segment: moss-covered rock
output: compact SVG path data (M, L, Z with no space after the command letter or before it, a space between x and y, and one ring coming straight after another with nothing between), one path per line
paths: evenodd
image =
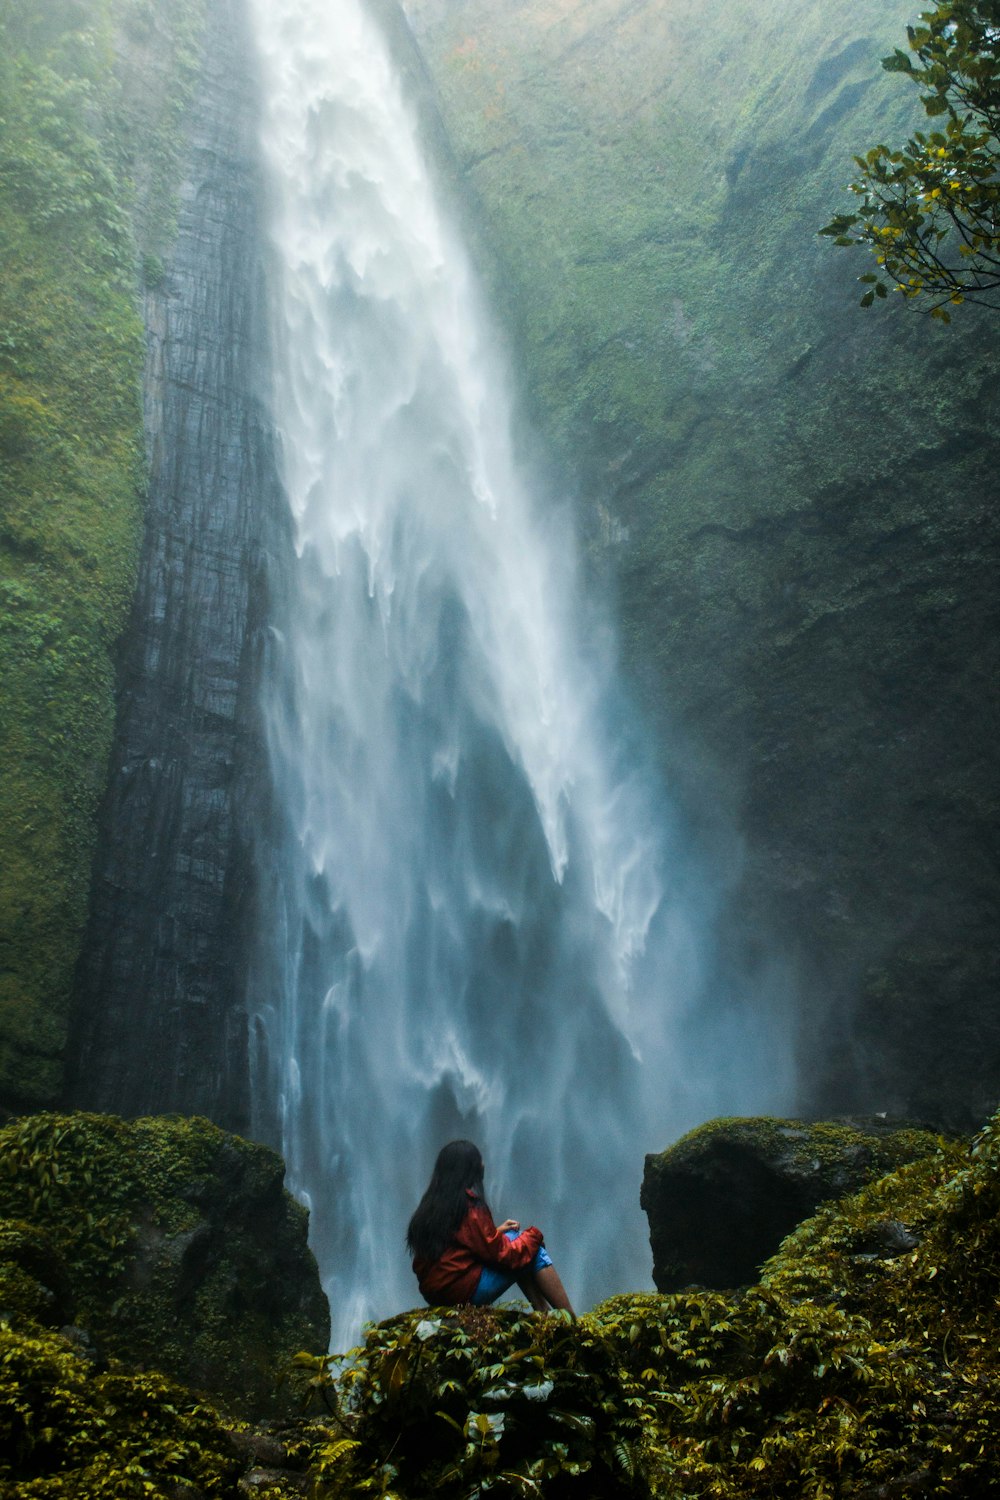
M915 1159L937 1152L941 1138L931 1131L881 1119L814 1122L767 1118L711 1120L661 1153L647 1155L640 1200L649 1220L654 1282L662 1293L693 1284L720 1288L748 1285L794 1227L814 1213L820 1204L855 1192L865 1183Z
M104 1354L132 1366L158 1370L245 1411L272 1406L291 1359L301 1350L324 1352L329 1338L329 1312L306 1240L307 1214L283 1188L284 1165L274 1152L225 1133L205 1120L164 1118L125 1122L110 1116L41 1114L0 1129L0 1214L21 1223L0 1224L0 1303L52 1327L76 1318Z

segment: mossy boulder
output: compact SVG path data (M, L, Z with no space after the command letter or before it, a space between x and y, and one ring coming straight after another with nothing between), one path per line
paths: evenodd
M291 1360L300 1350L324 1352L329 1338L329 1311L306 1238L307 1212L283 1189L284 1163L273 1151L225 1133L204 1119L159 1118L127 1122L111 1116L41 1114L0 1128L0 1215L13 1222L0 1223L0 1302L52 1328L75 1318L104 1355L132 1366L158 1370L243 1411L270 1409L280 1403L279 1388Z
M676 1291L691 1284L717 1288L749 1285L786 1236L824 1202L839 1199L905 1163L937 1151L940 1141L932 1131L877 1119L816 1122L765 1118L711 1120L660 1154L647 1154L640 1202L649 1219L654 1281L660 1292Z

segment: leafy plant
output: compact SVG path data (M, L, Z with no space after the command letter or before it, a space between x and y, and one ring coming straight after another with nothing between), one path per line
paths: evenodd
M543 1320L518 1307L489 1309L466 1308L407 1314L372 1328L340 1378L358 1447L353 1457L355 1494L366 1487L415 1497L433 1493L468 1497L494 1492L503 1495L594 1494L628 1496L646 1494L645 1471L637 1456L642 1439L643 1400L638 1383L629 1381L629 1395L622 1396L623 1365L614 1341L586 1320L576 1324L557 1316ZM357 1474L357 1452L364 1453L364 1477Z
M874 253L879 270L860 277L868 287L860 302L866 307L893 291L926 304L932 316L949 322L950 308L967 301L1000 310L1000 4L995 0L951 0L921 14L919 25L907 27L910 52L899 49L882 61L886 71L907 75L922 91L921 100L928 116L941 121L941 129L915 133L900 150L880 144L855 159L862 175L850 188L862 201L857 212L837 215L821 232L841 246L864 245Z

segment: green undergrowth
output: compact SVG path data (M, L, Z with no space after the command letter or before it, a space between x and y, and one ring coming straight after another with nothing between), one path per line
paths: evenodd
M224 1493L234 1494L241 1467L228 1441L227 1427L211 1408L193 1399L190 1392L159 1375L100 1370L58 1335L39 1331L30 1333L0 1326L0 1493L4 1500L56 1500L143 1500L147 1497L188 1497Z
M144 343L139 305L141 269L149 276L171 233L183 111L190 97L202 0L71 0L39 6L0 0L0 491L0 670L5 688L0 743L0 1096L12 1108L51 1103L58 1092L69 989L85 912L97 801L102 791L113 724L113 652L131 601L139 544L145 469L140 388ZM132 67L154 30L161 60L143 88Z
M44 1328L24 1300L26 1284L44 1274L44 1251L22 1224L0 1234L0 1265L19 1254L21 1308L0 1291L0 1498L20 1497L245 1495L254 1492L328 1500L366 1497L607 1496L729 1500L879 1500L908 1494L977 1500L1000 1493L996 1435L1000 1421L1000 1120L993 1120L970 1145L950 1145L883 1178L801 1225L746 1292L627 1293L603 1303L577 1322L537 1318L520 1305L412 1311L369 1329L363 1346L342 1356L299 1355L290 1380L303 1414L269 1429L280 1459L247 1475L247 1444L261 1438L157 1375L103 1367L84 1351Z
M911 1491L927 1495L987 1496L997 1491L998 1289L1000 1282L1000 1138L994 1121L970 1148L946 1145L936 1155L900 1169L799 1227L748 1291L626 1295L613 1298L574 1325L536 1320L516 1309L413 1313L376 1328L341 1383L346 1427L357 1447L340 1447L326 1494L361 1495L384 1485L401 1495L649 1494L668 1497L867 1497Z

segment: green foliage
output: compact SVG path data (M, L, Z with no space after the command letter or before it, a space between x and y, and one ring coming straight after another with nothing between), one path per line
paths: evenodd
M627 1294L612 1298L576 1323L511 1306L410 1311L368 1330L364 1345L343 1355L299 1354L291 1383L314 1413L279 1428L283 1468L266 1480L275 1496L308 1493L313 1500L521 1497L657 1496L667 1500L865 1500L908 1492L978 1499L996 1493L995 1440L1000 1414L1000 1117L968 1145L948 1144L801 1224L746 1293ZM58 1315L37 1296L66 1267L79 1281L83 1314L129 1261L114 1225L135 1224L134 1173L143 1176L146 1227L154 1204L159 1229L186 1223L177 1188L209 1170L218 1135L206 1122L142 1122L128 1171L113 1165L124 1123L83 1116L23 1122L0 1133L0 1161L16 1161L3 1180L0 1204L45 1217L45 1232L23 1222L0 1225L0 1500L110 1496L236 1496L266 1481L239 1477L256 1440L160 1375L102 1368L38 1324ZM85 1189L108 1209L108 1226L87 1240L71 1222ZM123 1357L151 1362L149 1348L137 1342Z
M159 1375L97 1370L56 1334L18 1332L0 1323L0 1500L170 1500L199 1495L235 1494L235 1483L241 1467L228 1440L228 1427L208 1406L194 1400L188 1391Z
M995 0L951 0L921 14L919 25L907 27L910 53L898 49L883 61L885 70L906 75L922 90L922 103L928 116L941 121L941 129L914 133L901 150L878 145L856 160L862 175L850 187L863 201L856 213L839 215L822 231L841 246L864 245L874 252L880 270L860 277L869 287L860 301L865 307L894 290L908 300L921 300L935 318L950 321L949 307L969 301L1000 309L1000 7Z
M189 99L204 0L173 0L156 8L155 42L161 54L154 85L144 90L131 67L142 47L132 36L140 12L155 13L139 0L69 0L37 6L6 0L0 10L0 264L0 482L5 499L0 527L0 663L5 707L0 732L0 1096L15 1108L51 1103L58 1092L69 990L85 912L94 836L94 811L103 786L114 715L112 650L127 617L136 568L145 473L140 388L144 344L137 299L137 243L144 249L147 286L155 283L156 256L169 238L185 108Z
M555 1316L544 1319L518 1307L464 1308L405 1314L370 1330L363 1348L350 1353L341 1381L340 1431L323 1460L325 1493L475 1496L492 1492L502 1495L641 1495L647 1492L641 1460L643 1400L636 1384L628 1380L618 1349L598 1325Z
M727 1496L853 1495L918 1474L925 1493L989 1494L993 1473L993 1446L985 1440L998 1408L979 1371L987 1328L960 1311L956 1282L940 1286L942 1245L964 1260L994 1268L1000 1237L995 1216L997 1175L978 1144L971 1154L956 1145L893 1173L799 1227L765 1269L760 1284L737 1299L727 1317L729 1344L709 1346L710 1373L665 1393L664 1423L685 1487L668 1493ZM919 1240L916 1250L885 1250L885 1229L902 1220ZM979 1308L995 1339L997 1306ZM679 1298L664 1299L675 1319ZM955 1341L949 1366L948 1337Z

